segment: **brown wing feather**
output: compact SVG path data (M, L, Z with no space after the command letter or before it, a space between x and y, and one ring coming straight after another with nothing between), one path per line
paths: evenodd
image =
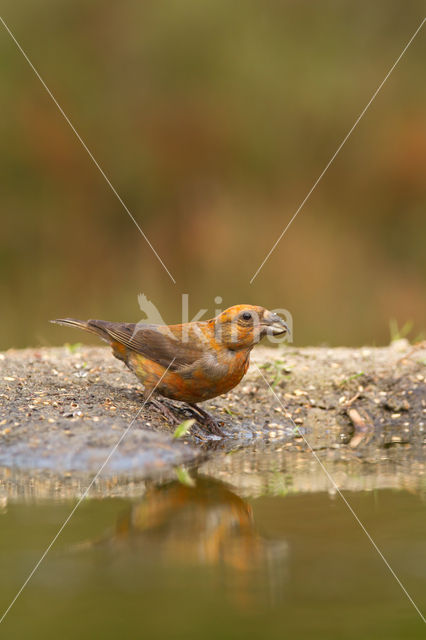
M205 349L195 344L193 340L182 342L181 337L181 332L178 325L169 327L158 325L138 325L130 323L118 323L96 320L89 320L88 325L104 330L114 340L124 345L130 349L167 368L173 360L170 370L175 371L191 365L203 356Z

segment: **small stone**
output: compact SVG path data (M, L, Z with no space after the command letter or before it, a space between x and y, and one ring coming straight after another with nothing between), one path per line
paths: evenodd
M402 338L404 339L395 340L391 343L390 348L399 353L406 351L409 346L410 346L408 341L406 338Z

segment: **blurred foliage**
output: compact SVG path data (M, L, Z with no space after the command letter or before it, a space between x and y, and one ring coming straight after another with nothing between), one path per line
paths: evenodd
M1 347L64 343L72 334L48 324L50 318L68 316L139 321L137 294L143 291L160 309L167 323L181 320L181 292L190 293L190 313L206 307L213 316L216 296L223 297L222 308L241 302L288 309L293 313L296 343L388 343L390 317L401 327L410 319L417 333L425 327L426 309L425 199L426 140L424 64L426 49L425 28L417 38L253 284L248 282L424 16L423 2L277 1L171 0L110 2L4 1L3 17L177 281L173 284L4 29L0 39L2 226L0 241Z
M188 433L195 422L195 419L190 419L182 422L178 425L174 431L173 436L175 438L180 438L184 436Z

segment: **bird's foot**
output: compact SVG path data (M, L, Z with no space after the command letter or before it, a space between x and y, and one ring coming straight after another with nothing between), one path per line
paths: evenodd
M221 429L219 421L215 419L212 415L194 403L186 403L190 408L191 412L196 418L199 423L207 428L211 434L223 437L225 436L225 432Z
M210 434L217 436L224 437L225 433L221 429L219 421L216 419L206 411L194 403L186 403L182 406L171 406L165 401L150 397L149 403L173 426L178 426L183 420L176 414L183 409L189 410L190 412L201 426L206 428Z
M153 405L164 418L173 426L177 426L182 421L178 417L168 405L155 398L151 398L149 402Z

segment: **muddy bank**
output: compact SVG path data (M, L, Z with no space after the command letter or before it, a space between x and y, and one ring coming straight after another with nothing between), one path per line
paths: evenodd
M295 490L322 490L327 488L327 480L310 448L338 475L344 488L394 486L404 482L417 489L423 483L426 410L426 345L411 346L404 340L385 348L339 349L314 348L275 350L259 347L253 351L251 368L244 380L233 392L204 404L205 408L223 419L226 438L220 441L210 440L198 427L194 433L178 440L172 437L173 429L149 404L140 411L142 400L138 380L105 348L88 347L11 350L0 354L0 475L2 493L17 498L22 494L44 497L78 495L126 430L131 426L92 489L95 494L140 491L146 478L171 476L180 465L202 465L200 469L221 479L234 481L246 493L246 483L254 494ZM285 474L292 479L285 483L281 477Z

